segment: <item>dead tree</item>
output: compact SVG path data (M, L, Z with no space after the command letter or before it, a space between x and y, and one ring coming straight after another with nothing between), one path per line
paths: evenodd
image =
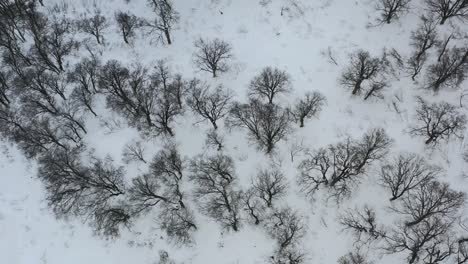
M381 59L373 57L367 52L363 50L359 50L349 56L351 60L350 64L345 71L341 76L340 81L341 84L346 87L352 89L352 95L357 95L361 94L365 91L365 98L369 98L376 90L379 86L372 87L372 84L374 84L378 78L385 70L385 63ZM363 86L366 82L370 83L369 87L374 89L365 88ZM384 88L381 85L380 88Z
M267 207L271 208L273 205L273 201L278 199L282 197L285 193L287 188L287 183L283 173L278 169L274 169L270 170L260 170L253 182L252 186L259 198L264 202Z
M142 145L140 141L135 141L129 143L125 145L122 153L124 163L128 164L131 162L142 162L146 164L147 162L144 156L145 149L143 145Z
M116 205L114 206L104 206L100 207L96 210L92 216L92 220L91 224L96 234L101 236L113 238L119 236L121 228L125 227L129 228L131 219L130 213L126 211L126 205Z
M299 100L297 102L291 110L291 113L294 118L299 124L300 127L304 127L305 120L317 116L322 109L323 105L326 103L326 99L321 93L317 92L306 92L305 96Z
M259 197L256 190L254 188L250 188L243 194L242 198L244 206L244 212L245 210L250 219L251 218L254 224L257 225L261 223L264 219L266 212L266 207L263 202Z
M429 103L418 96L418 107L416 111L416 121L412 127L410 127L410 134L417 136L421 136L426 138L425 143L427 145L431 144L435 145L439 143L440 140L447 139L451 137L461 137L466 123L466 116L458 112L454 106L445 102L435 103Z
M166 40L167 44L172 44L171 36L170 34L175 25L176 26L179 21L179 16L178 12L174 9L173 4L171 0L148 0L149 4L157 16L153 24L149 24L152 28L163 34ZM162 39L162 37L159 38Z
M384 227L377 223L375 210L367 206L365 206L362 210L358 209L350 210L346 210L345 213L340 216L339 221L342 226L346 230L351 232L355 238L355 243L369 244L369 243L385 238L386 234Z
M404 153L399 155L390 163L383 165L381 169L381 181L384 186L390 190L392 196L389 201L393 201L401 197L421 185L426 184L430 181L436 179L441 172L441 168L428 164L423 157L413 153Z
M232 56L232 48L230 44L222 40L217 38L212 40L205 40L201 38L195 42L196 53L195 51L194 56L194 61L197 67L202 71L206 71L210 73L215 77L217 77L217 74L226 72L229 68L228 63Z
M426 78L427 88L432 90L436 92L440 89L445 87L449 87L456 88L465 80L468 72L468 48L459 48L455 47L446 51L442 56L439 62L436 63L429 66Z
M298 180L303 190L306 194L311 195L324 186L333 198L338 202L343 198L349 196L362 177L367 171L370 165L376 161L381 160L387 153L388 149L392 142L383 129L372 129L365 134L361 140L353 140L349 137L343 142L323 148L308 154L309 158L302 161L299 166L300 174Z
M250 139L257 143L260 149L264 150L268 154L272 152L275 146L275 144L286 137L290 131L290 120L289 111L281 108L282 107L272 104L264 104L256 100L250 100L250 102L246 104L234 103L233 107L231 108L229 117L226 121L227 127L239 127L246 128L248 131Z
M229 111L230 105L232 98L232 91L221 86L217 86L214 90L210 90L209 87L202 85L198 85L191 87L191 93L187 100L187 104L195 114L199 115L203 120L208 120L213 126L215 130L218 128L217 121L227 115Z
M428 50L438 43L437 38L436 23L431 18L427 18L424 16L421 17L422 24L420 24L416 31L413 31L411 35L411 41L410 45L412 46L414 50L407 63L412 79L415 80L416 76L420 73L424 64L428 58Z
M268 220L265 224L265 226L272 237L277 240L278 246L279 251L285 251L288 249L294 249L300 243L301 239L305 236L306 228L303 220L301 216L295 211L289 207L285 207L274 211L267 219Z
M206 134L205 145L208 146L212 146L216 148L218 150L216 151L221 151L224 147L224 137L218 133L217 132L216 130L212 129Z
M407 260L409 264L417 263L420 259L425 259L430 250L433 245L440 243L445 240L450 228L450 224L436 217L432 217L422 221L420 224L412 226L399 226L391 232L389 234L386 238L386 244L383 249L388 253L405 252L409 253Z
M126 44L130 44L130 43L135 36L135 30L142 27L143 25L142 20L136 16L132 14L120 11L115 14L115 18L124 41Z
M385 23L390 24L393 20L397 20L401 15L401 14L405 13L409 10L409 6L410 0L380 0L377 5L377 6L376 10L380 12L381 12L381 17L379 20L380 23Z
M339 258L338 260L338 264L370 264L370 262L366 259L364 255L363 255L358 252L350 252L345 255Z
M195 218L193 212L187 208L176 208L165 203L162 208L161 213L158 218L158 223L161 229L166 232L167 236L173 241L179 244L189 244L193 243L193 233L197 228L195 222Z
M442 219L453 219L458 215L459 211L463 206L465 202L465 193L452 190L446 183L441 183L437 181L431 181L425 184L421 184L406 195L401 198L401 205L393 205L392 207L394 211L409 218L405 221L405 225L409 227L414 226L433 216Z
M205 157L201 156L196 157L191 161L190 168L191 173L190 178L196 186L194 192L200 206L203 212L221 224L223 228L238 231L240 227L240 222L241 218L240 214L241 204L241 192L236 189L236 176L233 161L229 156L218 154L219 155Z
M95 10L95 14L91 17L84 17L77 22L77 26L79 30L94 37L96 40L98 44L103 44L104 40L103 33L109 25L108 24L105 17L101 15L101 14L100 10Z
M164 188L159 181L158 175L147 174L143 174L143 175L133 179L132 181L132 185L129 189L129 202L132 207L132 215L138 215L142 213L146 213L151 210L156 206L161 203L170 203L169 198L164 196Z
M259 100L265 99L269 104L273 104L274 97L280 94L287 94L291 92L292 88L291 79L290 75L286 72L277 68L267 67L262 69L261 73L253 78L254 79L250 82L248 94L251 98Z
M468 18L468 2L465 0L426 0L426 4L431 12L437 15L440 20L441 25L445 23L447 19L455 17L462 19Z

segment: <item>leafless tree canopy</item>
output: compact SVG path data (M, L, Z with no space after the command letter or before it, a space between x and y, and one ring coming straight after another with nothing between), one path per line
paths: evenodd
M106 29L109 26L104 16L102 16L100 10L95 10L95 14L91 17L85 17L81 19L77 22L77 26L79 30L85 33L92 35L96 40L98 44L103 44L104 40L103 34Z
M380 0L377 5L377 11L381 11L381 18L378 20L382 23L385 23L390 24L393 20L397 20L401 15L409 10L409 6L410 0Z
M272 257L273 263L303 263L304 254L300 252L299 248L301 240L305 235L306 229L303 218L295 211L289 207L284 207L284 208L275 210L267 219L268 221L264 224L272 237L277 240L278 246L275 256Z
M317 116L322 109L323 105L326 103L326 99L321 93L317 92L306 92L303 98L299 99L292 109L291 112L294 119L298 122L300 127L304 127L305 120Z
M274 168L269 170L260 170L253 182L253 187L257 195L262 199L266 206L271 208L273 205L273 201L278 199L285 194L287 187L287 183L285 178L282 172L278 169Z
M350 195L357 184L373 162L380 160L385 156L391 143L391 141L383 129L372 129L365 134L361 140L354 140L348 137L345 141L320 149L309 154L309 158L302 161L299 166L300 174L298 180L305 193L312 194L324 186L329 190L330 196L335 198L338 201L344 197Z
M286 94L290 93L292 89L291 78L289 74L284 71L277 68L267 67L262 70L260 74L254 77L249 86L249 97L256 99L261 100L265 99L269 104L273 104L273 100L277 95L282 94Z
M363 255L358 252L349 252L349 253L339 258L338 261L339 264L371 264Z
M385 70L385 62L378 58L372 57L367 51L359 50L350 55L350 65L346 68L345 72L341 75L340 82L345 87L352 89L352 94L357 95L364 94L364 99L368 99L372 96L379 96L379 92L385 87L385 83L379 79ZM367 88L362 86L368 83Z
M281 108L282 107L272 104L264 104L257 100L250 100L250 102L246 104L234 103L233 107L231 108L229 117L226 122L229 127L238 127L247 128L250 138L258 144L259 148L263 150L267 153L271 153L273 151L275 144L286 137L290 131L290 118L289 111Z
M367 206L362 209L348 210L340 216L339 222L343 226L344 230L350 231L354 235L356 243L368 244L369 243L386 237L386 231L384 227L377 223L375 210Z
M221 151L225 146L224 139L224 137L218 133L215 129L210 129L212 130L209 130L206 136L205 143L206 146L212 147L216 148L217 151Z
M426 4L429 9L432 13L436 14L440 20L440 24L444 24L448 18L456 17L462 19L468 19L468 4L466 0L426 0Z
M156 14L157 17L155 18L154 23L150 23L150 26L156 30L162 35L164 35L165 40L169 45L172 44L171 33L172 29L178 24L179 20L179 16L178 12L174 9L173 4L171 0L149 0L148 2L151 7ZM161 35L160 39L163 39Z
M212 40L205 40L201 38L195 42L195 46L196 50L194 54L194 61L197 67L202 71L206 71L210 73L215 77L218 75L216 74L226 72L229 68L228 63L232 56L232 48L230 44L222 40L217 38Z
M131 142L125 145L123 151L122 155L123 157L123 161L127 164L131 162L140 162L147 163L144 153L145 151L144 147L139 140L134 142Z
M461 133L464 129L466 121L466 117L458 112L454 106L445 102L435 103L430 103L419 97L418 100L418 107L416 111L416 120L410 130L410 134L418 136L426 137L425 144L431 144L436 145L440 140L447 139L450 137L461 137Z
M422 22L416 30L412 32L411 37L411 41L410 45L412 46L414 50L407 62L410 74L414 81L416 77L421 71L423 66L428 58L428 50L438 43L437 36L436 23L433 19L422 16L420 21Z
M123 39L126 44L130 44L135 36L135 30L142 27L143 23L141 19L136 16L132 14L120 11L115 14L115 18L117 23L119 27L120 32L122 35Z
M215 130L218 128L217 121L224 117L228 114L232 98L232 91L221 86L217 86L214 90L201 84L197 85L191 85L191 93L187 99L187 105L191 108L194 113L198 115L204 120L208 120L213 126Z
M130 125L134 126L138 129L149 134L165 134L173 136L174 132L171 124L177 116L181 114L183 110L181 107L182 95L181 90L185 89L185 83L179 75L172 75L164 61L159 61L153 73L149 74L147 69L137 64L132 70L127 68L117 61L111 60L101 70L99 81L99 86L107 96L107 103L108 107L124 116L128 121Z
M397 212L409 218L405 223L406 226L414 226L431 217L438 217L442 219L453 219L464 204L465 200L465 193L452 190L446 183L441 183L437 181L432 181L425 184L421 184L406 195L401 198L401 205L393 205L393 209Z
M190 178L196 185L195 191L195 195L199 201L200 207L207 215L219 222L223 228L230 229L238 231L240 227L241 192L237 190L235 170L233 160L228 156L221 154L206 157L198 156L191 161L190 168L191 173Z
M382 183L391 193L390 201L393 201L401 197L420 185L424 185L438 176L441 171L439 167L428 164L423 157L413 153L403 153L394 158L393 162L383 165L381 169L381 179Z
M426 77L427 88L436 92L440 90L439 89L447 87L457 88L466 78L468 71L468 48L466 47L461 48L455 47L445 51L438 62L429 66L428 71Z

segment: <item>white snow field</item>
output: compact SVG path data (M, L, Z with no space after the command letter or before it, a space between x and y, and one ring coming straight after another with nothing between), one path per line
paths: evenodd
M225 138L225 153L233 158L240 188L246 191L257 171L277 165L288 181L286 195L277 201L277 207L290 206L303 217L305 234L296 246L304 255L303 263L325 264L336 263L342 255L357 251L352 232L344 230L338 219L348 209L362 208L366 205L375 209L377 222L392 230L403 217L390 209L391 192L380 184L380 161L372 163L350 195L338 204L332 199L327 199L327 189L320 189L311 197L304 194L297 182L300 162L308 157L304 150L291 160L291 146L300 143L310 151L343 141L348 136L358 140L370 129L382 127L393 141L386 159L390 160L401 152L417 153L443 169L437 180L449 184L453 190L468 192L467 163L462 157L466 149L463 138L454 137L441 141L437 146L425 145L425 138L409 134L409 129L415 122L416 96L420 96L431 102L445 101L456 106L457 110L465 114L468 103L462 96L468 86L465 80L456 88L442 89L436 93L424 88L427 66L437 60L437 48L429 51L430 58L414 82L404 69L397 68L393 74L388 74L382 96L363 100L362 96L351 96L351 90L340 84L340 76L349 64L349 55L361 48L377 58L394 49L406 60L411 55L410 36L420 23L420 15L428 12L424 1L411 0L409 11L390 24L378 24L379 12L375 10L376 0L173 0L175 10L179 13L180 21L172 31L172 44L157 43L138 30L132 45L124 44L113 15L120 9L148 19L155 17L146 0L46 0L39 10L45 12L56 4L67 7L64 13L70 20L91 13L95 5L111 24L104 32L104 46L82 33L76 33L76 38L92 45L103 63L113 59L128 65L138 63L150 68L160 59L166 60L172 72L181 74L184 79L198 78L213 87L221 85L234 91L234 101L247 102L249 82L266 66L276 67L290 74L293 88L290 94L277 96L276 102L285 107L291 105L308 91L319 91L327 100L317 117L307 120L303 129L294 123L290 134L276 145L274 153L269 155L258 149L254 141L249 140L246 129L228 129L223 120L218 121L219 131ZM166 251L172 263L215 264L269 263L278 246L263 225L254 225L245 211L241 209L241 225L238 232L222 229L220 224L198 210L198 200L193 194L193 183L184 176L185 202L194 210L197 227L192 245L174 244L158 226L159 208L134 218L128 227L122 227L118 237L108 238L94 234L85 217L56 217L48 204L44 184L37 176L38 165L36 159L27 159L15 143L5 139L1 141L0 167L0 263L9 264L142 264L171 263L159 261L161 252ZM164 147L167 137L161 136L146 138L116 113L106 107L105 97L99 94L95 106L97 117L88 114L85 121L87 133L82 141L100 158L111 157L114 165L125 167L125 184L130 185L133 179L149 170L148 164L122 162L122 152L126 144L135 140L143 140L148 160ZM187 109L184 114L175 118L173 140L182 156L187 161L200 154L217 153L205 146L205 134L212 126ZM231 44L233 54L228 71L214 78L207 72L199 71L193 61L194 43L200 37L207 40L219 38ZM359 251L370 263L381 264L408 263L409 250L385 255L385 240L362 246ZM450 42L450 46L468 47L468 25L456 17L436 27L440 39L444 39L457 27L461 37ZM460 216L453 224L453 240L468 236L468 231L459 226L468 214L464 206L457 212ZM68 65L72 65L88 54L83 48L66 59ZM438 263L459 263L455 254ZM111 129L103 123L119 120ZM416 263L431 263L419 258ZM190 175L186 167L183 175Z

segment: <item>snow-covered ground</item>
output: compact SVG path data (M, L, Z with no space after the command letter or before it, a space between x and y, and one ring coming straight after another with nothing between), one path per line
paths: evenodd
M374 0L176 0L175 7L180 14L180 23L173 33L173 45L154 44L146 37L139 35L132 46L124 44L114 24L104 34L106 45L101 47L103 62L110 59L152 65L159 59L167 60L172 69L187 78L196 77L213 85L221 84L235 92L237 101L246 101L248 83L264 66L274 66L287 71L292 76L293 92L278 99L284 105L291 104L307 91L318 91L326 97L327 102L319 116L306 122L305 128L296 127L287 140L279 143L274 162L279 163L290 183L287 197L282 202L298 210L306 219L307 233L300 246L307 255L306 263L336 263L337 259L353 249L353 239L337 222L338 215L346 209L369 204L377 208L379 220L387 223L389 193L378 185L378 165L372 168L351 198L337 205L319 192L313 201L301 194L296 183L297 169L301 156L291 161L289 154L292 143L302 141L305 148L314 149L338 142L347 136L359 138L370 128L383 127L394 141L390 154L406 151L417 152L446 170L444 182L449 182L454 189L468 191L468 180L462 176L466 166L462 158L465 144L460 140L453 140L436 148L425 147L423 139L408 135L408 127L414 120L415 96L420 95L431 101L443 100L459 106L460 92L466 84L457 90L442 90L436 95L421 89L421 83L413 82L403 71L392 77L390 87L385 90L383 98L364 101L339 84L339 76L348 64L350 53L362 48L379 57L384 50L396 49L403 57L410 54L410 34L417 26L424 6L416 0L411 2L412 9L399 20L388 25L373 26L378 15L374 9ZM94 236L87 224L75 219L55 219L45 200L45 190L36 176L36 163L26 159L14 145L3 141L0 159L0 263L11 264L76 264L158 263L160 250L165 250L176 263L265 263L274 250L275 244L262 227L245 223L239 232L222 231L217 223L197 212L198 228L194 245L190 247L170 244L155 224L156 212L139 218L129 230L123 230L121 236L112 241ZM136 130L126 127L116 129L112 134L101 127L98 117L87 121L88 133L85 140L100 157L111 156L116 164L126 166L128 180L149 169L142 165L122 163L122 150L125 144L140 137ZM225 134L227 151L234 159L241 186L246 187L259 168L270 167L269 158L248 141L244 130L228 131L220 121L220 130ZM230 70L214 80L209 73L197 71L193 63L194 41L200 37L209 39L218 37L231 43L234 55ZM204 152L205 133L210 127L210 123L197 123L193 114L188 111L178 119L175 128L175 139L184 157L189 158ZM124 10L148 18L154 15L143 0L107 0L94 1L111 22L117 10ZM383 255L369 250L367 256L376 263L404 263L406 254ZM68 15L74 18L92 8L92 0L70 1ZM149 156L162 148L162 141L158 138L151 142L146 142ZM103 101L96 107L102 118L110 114ZM331 62L327 54L331 51L338 65ZM440 33L448 32L448 25L438 27ZM395 101L400 109L400 114L393 109ZM47 6L51 6L53 1L45 1Z

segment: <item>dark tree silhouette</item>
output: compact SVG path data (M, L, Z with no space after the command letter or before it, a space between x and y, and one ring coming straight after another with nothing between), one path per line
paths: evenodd
M150 26L162 34L163 34L168 45L172 44L171 33L174 26L176 26L179 21L179 16L178 12L174 9L173 4L171 0L148 0L149 4L157 16L154 23L150 23ZM162 36L159 38L162 39Z
M104 42L103 32L107 29L109 25L108 24L105 17L101 15L101 11L97 9L96 9L93 16L91 17L84 17L81 19L77 21L77 26L79 30L85 33L92 35L96 40L98 44L103 44Z
M357 141L348 137L346 140L335 145L330 145L326 148L322 148L309 154L309 158L302 161L299 167L301 172L299 176L298 180L304 192L311 195L322 187L326 187L331 196L338 202L344 197L348 196L352 193L353 189L359 182L363 174L365 174L371 164L376 161L380 160L385 156L392 141L388 137L383 129L373 129L366 133L361 140Z
M353 210L347 210L340 216L339 223L343 226L344 230L348 230L354 235L356 243L361 243L366 244L380 239L385 238L386 234L384 227L377 223L375 210L367 206L365 206L362 210L357 208Z
M378 20L382 23L385 23L390 24L393 20L397 20L401 15L401 14L405 13L409 10L409 6L410 0L380 0L377 5L377 11L381 12L381 18Z
M264 202L267 207L271 208L273 205L273 201L278 199L282 197L285 193L287 188L287 183L283 173L278 169L275 168L270 170L261 170L254 179L252 186L255 191L256 195Z
M228 114L232 98L232 91L221 86L217 86L214 90L210 90L209 87L199 84L191 87L191 92L187 99L187 105L191 108L194 113L198 115L204 120L208 120L212 124L215 131L218 127L216 122L220 119L224 117Z
M431 144L435 145L439 143L440 140L447 139L454 136L457 137L461 137L461 133L464 129L466 122L466 117L462 114L458 112L454 106L445 102L435 103L429 103L420 97L418 97L418 107L416 111L416 120L410 128L410 134L418 136L426 137L425 144Z
M130 44L130 43L135 36L135 31L143 26L143 22L142 19L141 19L136 16L132 14L120 11L115 14L115 18L124 41L126 44Z
M225 72L229 69L228 63L232 56L232 48L230 44L222 40L217 38L212 40L205 40L200 38L195 42L195 46L196 50L194 54L194 61L197 67L202 71L206 71L212 73L213 77L217 77L217 74Z
M457 88L466 78L468 71L468 47L460 48L455 47L450 49L446 50L438 62L429 66L426 78L427 88L432 90L436 92L440 89L446 87L450 87Z
M389 201L393 201L401 197L419 186L419 185L426 184L437 177L441 171L441 168L428 164L423 157L413 153L404 153L397 156L393 161L382 166L381 171L381 180L383 185L390 190L392 196Z
M273 104L274 97L280 94L286 94L290 93L292 89L291 78L289 74L277 68L267 67L262 69L261 73L253 78L254 79L250 82L248 94L251 98L260 100L265 99L269 104Z
M414 50L407 62L410 73L413 80L415 80L416 76L421 72L423 66L428 58L428 50L437 44L437 38L436 23L431 18L427 18L422 15L421 20L422 22L415 31L412 32L411 37L411 41L410 45L412 46Z
M448 18L456 17L462 19L468 19L468 2L465 0L426 0L426 4L431 12L437 15L440 20L440 24L444 24Z
M350 252L345 255L339 258L338 261L339 264L371 264L363 255L358 252Z
M289 111L281 108L282 107L272 104L264 104L256 100L250 100L250 102L246 104L235 103L231 109L230 114L225 123L230 127L238 127L247 128L249 135L249 137L258 144L259 148L263 150L268 154L272 152L276 143L285 138L290 131L290 118Z
M297 123L298 121L300 127L304 127L304 123L306 119L309 119L318 115L326 101L325 97L318 92L307 92L303 98L299 99L291 110L292 115Z
M241 201L241 192L236 189L236 178L234 165L232 160L229 156L218 154L219 155L205 157L201 156L196 157L191 161L190 168L191 172L190 179L194 182L196 186L194 191L199 203L200 207L204 213L211 217L221 224L223 228L230 229L238 231L240 227L241 215L240 217Z

